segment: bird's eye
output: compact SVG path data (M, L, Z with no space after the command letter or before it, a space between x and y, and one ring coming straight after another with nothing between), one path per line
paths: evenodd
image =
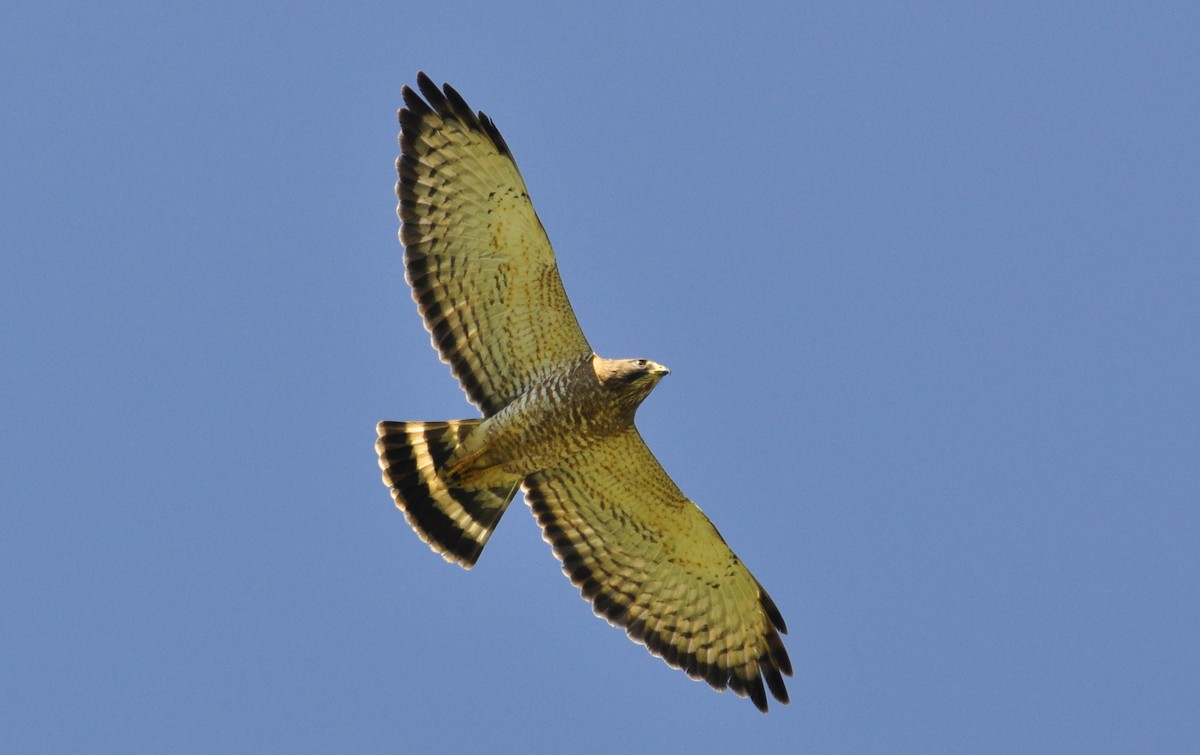
M636 363L638 367L643 367L647 366L648 363L646 359L638 359Z

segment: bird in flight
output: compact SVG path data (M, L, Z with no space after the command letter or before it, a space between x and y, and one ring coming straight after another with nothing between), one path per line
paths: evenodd
M519 487L565 572L599 616L625 629L629 637L689 676L749 698L763 712L768 708L765 686L778 702L789 702L783 678L793 673L781 636L787 629L776 605L699 508L681 492L647 447L633 422L637 408L669 370L648 359L605 359L593 353L563 289L553 250L509 148L490 117L473 111L448 83L440 89L422 72L417 75L418 92L404 86L397 191L406 277L433 344L483 417L439 422L379 422L376 446L384 482L416 533L447 560L471 569Z

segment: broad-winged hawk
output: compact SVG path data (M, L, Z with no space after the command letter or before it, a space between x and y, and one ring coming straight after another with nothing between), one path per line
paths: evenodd
M597 612L665 661L719 690L727 687L767 711L763 679L777 701L789 701L782 677L793 672L779 633L787 631L777 607L698 507L681 492L646 446L634 424L634 412L668 370L646 359L607 360L592 352L563 290L554 254L507 144L486 114L473 112L453 87L438 88L421 72L416 79L423 97L404 86L397 190L406 276L434 345L484 417L444 422L380 422L376 446L385 484L417 533L447 560L471 568L519 486L567 575Z

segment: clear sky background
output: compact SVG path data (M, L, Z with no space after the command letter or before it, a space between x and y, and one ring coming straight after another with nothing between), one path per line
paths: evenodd
M1200 739L1200 22L1196 4L936 4L673 6L647 2L543 8L451 3L5 5L0 14L0 496L0 744L4 750L321 751L879 751L1180 750ZM493 116L517 156L588 338L603 355L652 357L673 369L638 415L647 442L773 595L789 624L793 702L762 717L748 702L688 680L594 616L561 572L525 506L515 502L472 573L444 563L413 535L382 484L373 448L377 420L469 417L474 413L431 348L403 279L393 192L399 89L423 69Z

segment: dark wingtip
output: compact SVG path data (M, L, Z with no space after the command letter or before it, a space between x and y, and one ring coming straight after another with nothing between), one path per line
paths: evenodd
M460 93L448 83L439 88L423 70L416 75L417 91L406 85L402 86L403 107L398 114L402 126L415 132L422 118L435 112L443 118L459 120L470 129L485 134L500 153L512 159L511 151L493 121L482 111L473 111Z
M768 703L761 676L757 676L747 684L749 694L750 698L758 710L763 713L768 713Z
M477 116L464 99L449 83L443 84L443 93L446 99L448 105L455 116L465 123L477 129L481 129Z
M760 664L762 673L765 677L771 693L775 699L784 704L786 704L790 702L788 693L779 669L766 664Z
M404 107L399 112L399 116L402 123L405 118L405 113L408 112L419 114L427 114L431 112L428 106L420 96L406 85L402 87L402 97L404 101Z
M786 624L781 613L771 598L760 585L759 590L761 604L768 618L774 627L782 634L787 634Z
M423 71L419 71L416 78L418 87L427 100L432 104L435 100L440 98L441 94L437 87L429 76Z
M500 133L492 120L483 111L479 111L478 116L479 122L485 132L490 138L501 154L508 155L511 159L511 152L504 138Z

